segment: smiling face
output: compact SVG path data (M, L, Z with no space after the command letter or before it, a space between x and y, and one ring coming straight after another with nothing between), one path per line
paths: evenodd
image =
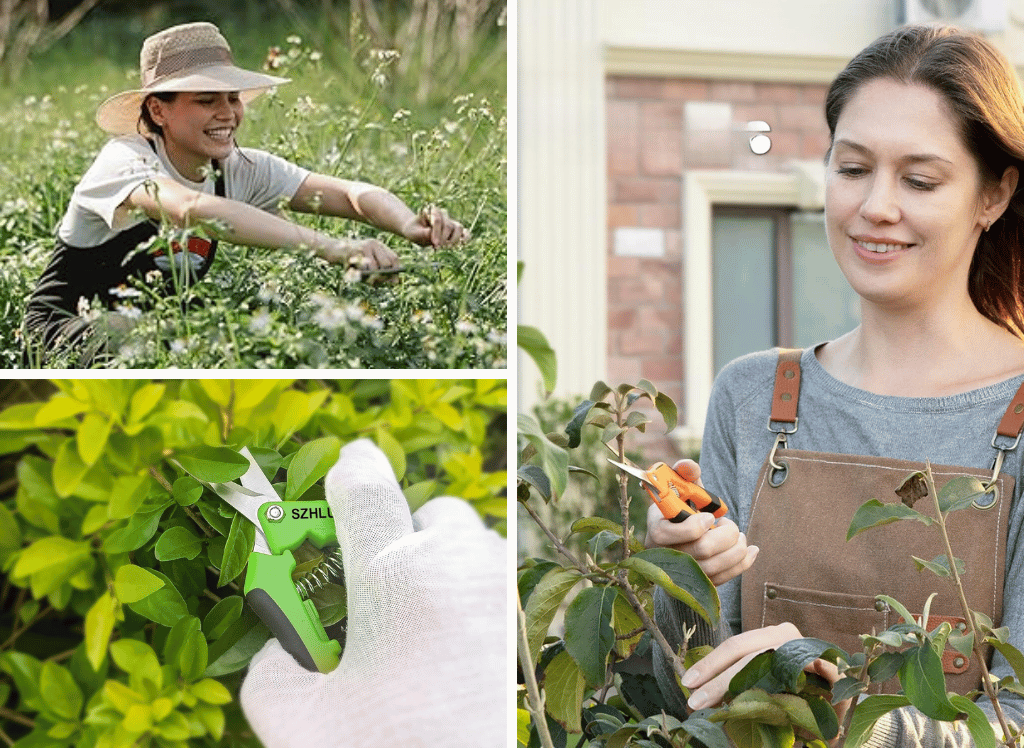
M825 210L828 241L840 266L852 286L865 301L891 307L904 307L943 297L968 302L968 273L977 241L989 218L985 208L992 202L992 187L983 185L977 162L963 143L959 127L941 96L930 88L883 78L863 83L845 105L837 121L827 169Z
M202 181L202 168L209 166L212 159L226 159L234 147L234 134L244 118L244 107L238 92L181 92L169 103L153 97L149 98L150 114L154 122L162 128L165 146L169 157L177 170L184 176L195 181Z

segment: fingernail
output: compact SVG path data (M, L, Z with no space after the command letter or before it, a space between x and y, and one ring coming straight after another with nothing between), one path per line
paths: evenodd
M713 515L708 513L702 512L700 516L702 524L705 530L707 530L714 526L717 520Z
M682 685L687 688L692 688L701 682L701 674L696 668L691 668L685 672L681 681Z
M687 703L690 708L694 710L698 710L704 707L708 703L709 697L706 691L696 691L690 698Z
M747 550L747 557L749 561L753 562L758 555L760 550L758 546L749 546Z

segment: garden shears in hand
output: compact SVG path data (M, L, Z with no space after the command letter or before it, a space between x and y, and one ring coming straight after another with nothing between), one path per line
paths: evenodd
M255 526L255 545L249 557L244 590L245 599L280 642L283 648L309 671L331 672L339 663L341 644L327 635L313 601L308 598L309 594L332 579L343 576L340 550L336 548L326 554L319 566L297 582L292 582L296 561L292 552L307 540L319 548L337 545L336 528L331 511L326 500L283 502L247 448L239 451L249 462L249 470L239 479L241 483L211 483L195 478L223 499Z
M727 507L721 499L696 484L683 478L664 462L657 462L646 471L627 460L626 464L608 458L610 462L624 472L638 479L653 501L659 508L665 518L672 522L681 522L689 516L701 512L711 513L718 519L727 513Z

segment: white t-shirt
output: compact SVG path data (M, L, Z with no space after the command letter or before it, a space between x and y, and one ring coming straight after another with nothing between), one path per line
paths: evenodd
M110 140L102 149L75 189L58 231L59 238L72 247L85 248L98 246L120 233L148 219L143 213L129 209L122 203L136 187L153 177L169 177L190 188L209 194L215 194L215 181L212 175L203 182L193 182L177 172L167 155L161 138L155 136L156 152L142 135L128 135ZM224 172L226 197L276 214L281 201L289 201L310 172L286 160L261 150L243 148L235 149L221 166Z

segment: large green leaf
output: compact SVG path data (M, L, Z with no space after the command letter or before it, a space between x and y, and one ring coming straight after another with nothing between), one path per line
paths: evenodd
M571 449L578 447L581 442L582 434L582 429L588 415L595 404L593 400L585 400L577 405L569 422L566 426L565 431L569 439L568 447Z
M973 740L974 748L996 748L997 742L993 727L986 715L975 702L961 695L954 695L950 697L950 702L954 708L967 715L966 720L967 726Z
M545 336L535 327L523 325L517 325L517 345L532 358L541 373L546 391L550 392L554 390L557 378L557 359L554 351L550 346Z
M42 666L39 684L40 695L50 713L67 720L77 720L83 707L84 698L81 690L68 670L52 661L45 661Z
M243 605L243 598L237 595L232 595L217 602L203 620L202 627L203 632L210 641L216 640L225 633L241 616Z
M108 592L104 592L91 607L86 615L84 624L85 634L85 646L88 659L94 671L99 671L100 666L105 658L108 644L116 622L116 616L118 603Z
M645 578L663 588L671 596L682 601L689 606L711 625L717 625L720 615L720 601L715 587L697 563L691 556L669 548L653 548L634 554L622 562L622 566L638 573Z
M242 615L225 633L209 646L207 668L204 674L208 677L215 677L235 672L247 666L253 655L261 649L271 635L269 630L249 608L245 608Z
M547 712L569 732L577 733L581 732L581 712L586 683L586 678L573 658L564 651L555 656L544 672L544 686Z
M294 456L289 464L285 494L285 501L297 500L318 481L325 476L338 459L341 447L340 440L335 437L325 437L304 444Z
M157 531L164 508L162 507L157 509L134 514L126 526L114 531L103 542L103 550L108 553L124 553L136 550L147 543Z
M977 500L984 496L986 491L982 483L978 478L971 476L957 476L946 483L938 492L938 502L940 510L944 513L968 508Z
M88 557L90 553L89 543L85 541L76 541L60 536L50 536L38 540L22 551L12 573L15 578L22 578L51 567L62 565Z
M176 624L181 617L188 615L188 610L183 597L168 577L155 570L149 570L150 574L154 575L165 584L162 588L135 603L127 604L130 609L143 616L164 626L170 627Z
M218 583L218 587L222 587L236 578L241 574L247 563L249 554L253 551L255 540L255 526L239 512L232 520L223 555Z
M912 704L925 715L937 720L947 721L956 720L960 712L950 703L946 691L941 659L930 643L926 642L908 651L899 672L900 681L905 694Z
M79 455L87 466L91 466L96 463L105 448L113 425L111 419L97 412L90 412L85 415L78 429L77 439L76 439Z
M119 601L126 604L138 602L159 590L163 586L163 582L153 571L131 564L125 564L119 568L115 574L114 585L115 593Z
M907 706L911 703L905 695L873 695L865 698L857 704L847 736L844 743L844 748L860 748L871 736L873 728L878 720L893 710Z
M195 558L202 550L202 541L185 526L176 526L170 528L160 536L155 545L155 556L160 561L167 561L184 558L190 560Z
M602 686L606 679L607 659L615 642L615 633L611 625L613 605L618 591L613 587L591 587L581 591L569 605L565 615L565 632L564 639L566 649L579 666L589 685L595 688Z
M249 463L245 456L232 449L225 447L202 446L175 454L175 458L184 469L199 480L211 483L217 483L231 481L238 479L249 469Z
M556 445L544 434L539 425L534 419L524 414L517 414L518 433L528 440L535 450L540 459L542 468L549 479L554 493L560 495L565 491L568 480L568 454L566 450Z
M580 572L559 567L548 572L535 586L525 607L525 612L530 661L536 664L537 656L556 613L568 593L580 580Z
M89 470L89 466L82 459L77 448L75 439L67 439L59 446L52 468L53 486L60 498L68 498L76 489Z
M850 658L846 653L828 642L813 638L802 638L788 641L777 648L772 659L772 673L786 691L797 692L798 680L806 666L818 659L824 659L835 664L839 658L847 662Z
M859 507L855 513L848 530L847 540L868 529L907 519L912 519L928 525L932 524L932 518L900 503L883 503L875 499L871 499Z

